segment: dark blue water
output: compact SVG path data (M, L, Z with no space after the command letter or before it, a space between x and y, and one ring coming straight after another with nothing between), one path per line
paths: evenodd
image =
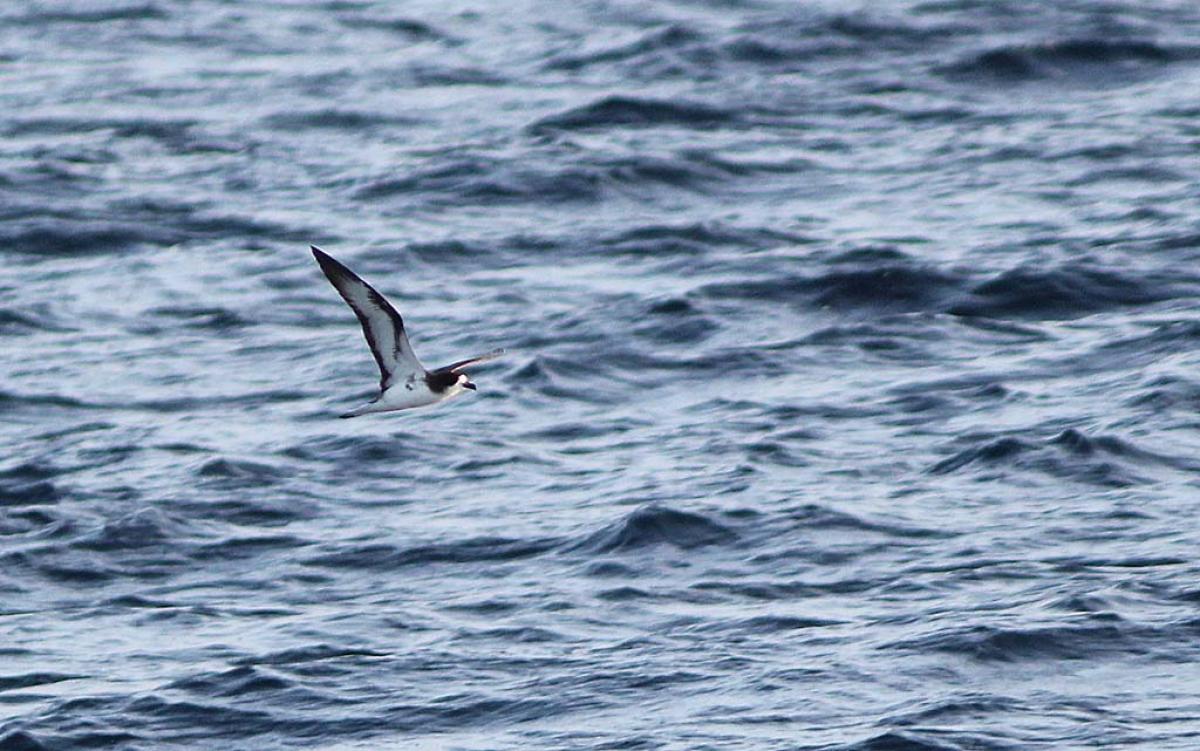
M669 1L493 2L59 0L5 4L0 20L0 749L805 749L869 751L1200 748L1200 532L1200 7L1191 2L943 0L876 2ZM436 409L341 421L335 415L371 397L378 376L353 317L311 261L308 243L320 245L376 284L405 313L418 354L431 366L504 345L510 356L471 373L480 390Z

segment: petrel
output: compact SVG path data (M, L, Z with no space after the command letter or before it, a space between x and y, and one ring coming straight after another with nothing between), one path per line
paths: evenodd
M368 344L381 372L380 393L374 400L339 416L345 419L371 413L400 410L436 404L476 387L464 370L467 366L497 358L505 352L501 349L457 362L428 372L417 359L409 342L401 316L382 295L342 264L315 246L310 246L319 265L334 287L357 316Z

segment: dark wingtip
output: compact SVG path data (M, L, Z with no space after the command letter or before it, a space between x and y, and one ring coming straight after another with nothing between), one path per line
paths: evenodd
M347 413L343 414L338 415L339 419L348 419L353 418L358 416L358 415Z
M334 275L343 271L344 269L338 261L328 254L314 245L309 245L312 253L318 264L328 277L332 280Z

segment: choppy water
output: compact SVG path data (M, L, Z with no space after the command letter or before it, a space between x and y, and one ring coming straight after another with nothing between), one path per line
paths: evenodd
M0 11L0 248L0 749L840 749L862 751L1055 748L1194 749L1200 746L1200 593L1196 517L1200 487L1200 6L1190 2L943 0L892 2L270 2L13 2ZM511 356L473 374L480 390L440 409L339 422L333 415L370 397L377 376L353 318L307 255L310 241L343 259L395 300L427 365L506 345Z

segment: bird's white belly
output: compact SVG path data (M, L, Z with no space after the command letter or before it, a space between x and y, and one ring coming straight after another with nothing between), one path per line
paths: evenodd
M445 394L436 393L421 384L414 384L411 390L406 388L406 384L399 384L387 390L375 404L378 411L386 411L419 407L435 404L445 398Z
M422 380L411 383L402 383L389 388L375 404L375 411L389 411L427 406L438 403L463 393L465 389L459 384L453 384L442 392L433 392Z

